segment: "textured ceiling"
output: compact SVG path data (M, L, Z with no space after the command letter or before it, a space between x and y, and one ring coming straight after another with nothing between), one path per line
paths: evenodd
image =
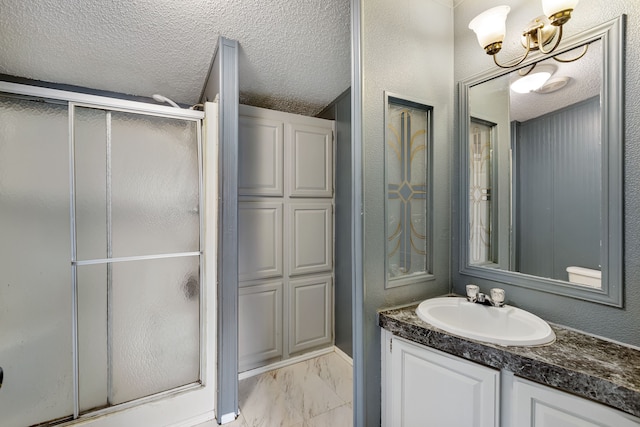
M600 94L602 82L602 57L601 42L597 41L590 44L585 55L575 62L563 63L548 59L541 64L549 64L555 68L550 80L561 77L570 77L569 83L562 89L548 93L540 93L534 92L526 94L519 94L511 91L511 119L519 121L525 121L573 104ZM581 54L584 48L580 47L558 56L565 59L576 58Z
M309 0L301 1L251 0L0 0L0 73L25 78L147 97L159 93L179 103L192 104L198 103L219 35L238 40L240 44L240 90L243 103L311 115L317 113L350 86L350 0Z

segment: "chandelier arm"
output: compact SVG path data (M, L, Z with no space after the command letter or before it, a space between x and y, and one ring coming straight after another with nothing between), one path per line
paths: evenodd
M558 58L557 56L554 56L553 59L559 62L563 63L567 63L575 61L583 57L587 52L588 48L588 44L584 46L583 49L582 53L578 55L579 56L573 58L567 59Z
M544 49L542 41L542 29L538 28L537 32L538 36L538 48L542 54L549 54L553 52L559 45L562 38L563 32L563 28L562 24L559 28L558 34L555 42L553 46L550 50L546 51Z
M498 67L508 69L516 66L520 64L527 58L530 51L530 41L531 35L527 33L527 37L526 50L523 57L515 62L510 64L500 64L497 59L497 54L493 54L492 57L493 55L494 62Z
M524 68L517 71L520 76L526 76L531 73L538 63L536 62L537 63L533 63L526 72L523 72Z

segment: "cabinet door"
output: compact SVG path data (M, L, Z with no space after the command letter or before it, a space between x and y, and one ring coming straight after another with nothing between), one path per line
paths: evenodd
M506 425L525 427L633 427L640 426L640 419L633 417L622 412L598 403L551 388L515 377L512 396L513 402L513 422Z
M266 196L282 197L284 193L283 187L284 167L284 146L283 129L284 125L282 121L256 117L240 116L238 129L239 159L238 188L239 195ZM241 113L247 114L252 112L243 106Z
M332 300L332 275L323 275L303 278L290 281L290 289L289 354L297 353L324 345L330 344L333 338L332 333L333 320L332 311L333 307Z
M239 306L239 360L240 372L260 367L333 344L333 274L334 256L333 141L334 121L325 120L248 106L239 106L238 246Z
M283 351L281 332L282 328L282 292L283 284L279 281L259 285L247 286L239 288L239 370L243 371L263 365L265 361L278 360L282 357Z
M317 202L307 200L289 204L288 220L286 226L289 233L289 275L294 276L327 272L331 272L333 268L333 206L331 201Z
M238 205L238 270L240 282L251 280L283 276L283 203L269 201L247 202L241 201Z
M298 123L292 123L288 125L289 136L286 141L288 145L286 151L290 159L290 172L288 176L290 181L290 197L309 197L316 198L320 197L331 198L333 194L333 128L329 125L324 127L305 125Z
M386 407L383 411L387 427L460 427L497 427L499 418L499 371L427 348L394 336L387 339L388 354L383 366L386 371L385 386L388 389L384 391Z

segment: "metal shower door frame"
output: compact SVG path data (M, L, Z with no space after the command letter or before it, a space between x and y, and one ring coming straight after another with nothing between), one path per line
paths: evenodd
M126 258L126 260L141 260L189 256L198 256L200 261L200 296L200 381L142 398L85 414L79 414L77 331L77 277L74 278L73 302L74 308L72 328L75 337L73 341L74 375L74 402L73 419L60 425L72 425L79 422L92 427L110 427L124 423L131 425L150 425L171 423L186 424L198 424L214 418L216 359L215 355L216 343L215 327L216 307L216 264L217 250L215 224L217 216L217 164L210 164L216 141L207 142L203 137L205 112L188 109L182 109L160 105L27 85L0 81L0 93L28 97L55 103L67 103L69 110L69 160L73 163L73 109L79 107L193 121L197 123L199 179L200 240L199 251L191 253L152 255ZM101 260L79 261L75 260L75 227L72 227L73 263L71 267L75 272L78 265L97 264L125 260L121 258L109 258ZM70 214L75 216L75 197L71 197ZM74 173L71 168L69 188L73 188Z
M199 170L198 175L199 200L198 205L199 212L204 212L203 179L202 120L197 118L191 119L168 114L147 112L134 109L116 107L90 103L68 102L69 138L70 219L71 241L72 317L73 399L73 420L80 418L79 361L78 312L78 289L77 266L107 264L107 319L111 318L112 278L111 272L113 263L133 261L150 260L199 256L200 283L204 283L203 267L204 225L204 215L199 215L199 252L189 252L121 257L112 258L111 177L111 113L116 112L182 120L196 122L196 128L198 163ZM106 181L107 185L106 198L107 216L107 259L77 260L76 212L75 153L76 140L75 133L75 114L76 108L81 108L104 111L106 119L106 136L107 158ZM139 404L143 401L177 390L181 391L193 388L194 383L157 394L89 413L93 416L112 412L123 405L128 406ZM200 343L200 367L199 380L202 384L205 357L204 346ZM202 342L204 327L204 316L200 315L200 341ZM107 376L108 399L112 394L111 374ZM204 299L200 294L200 314L204 309ZM111 322L107 321L108 338L111 334ZM107 345L107 359L111 359L110 345ZM109 361L108 370L112 366Z

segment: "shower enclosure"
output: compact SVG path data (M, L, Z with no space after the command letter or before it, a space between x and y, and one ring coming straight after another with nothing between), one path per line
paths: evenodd
M212 281L205 277L205 173L203 164L202 113L90 96L79 96L80 102L64 91L24 89L48 94L51 98L14 95L0 96L0 364L5 376L0 392L0 424L7 427L70 422L77 419L95 420L95 425L131 425L140 416L153 425L154 416L170 424L196 414L213 414L213 365L205 363L214 345L204 326L214 310Z

